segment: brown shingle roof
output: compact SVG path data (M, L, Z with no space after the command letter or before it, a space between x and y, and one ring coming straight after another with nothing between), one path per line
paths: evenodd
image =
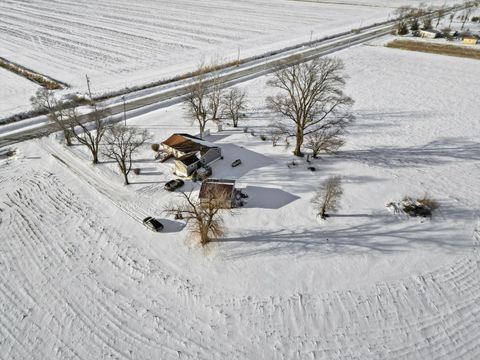
M186 134L174 134L162 143L162 144L170 147L176 150L184 153L188 153L201 151L203 155L210 147L204 144L200 143L201 139L197 138L197 137Z

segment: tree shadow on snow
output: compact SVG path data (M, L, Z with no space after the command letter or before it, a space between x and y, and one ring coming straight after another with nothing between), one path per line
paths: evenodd
M408 166L440 165L459 160L469 161L473 160L480 161L480 143L460 138L443 138L418 147L377 147L363 150L341 151L337 156L344 159L361 161L370 165L386 167L392 168Z
M337 254L347 255L370 254L389 254L410 251L414 249L440 248L448 252L455 252L471 248L471 241L455 238L451 224L429 220L422 221L412 220L401 220L389 214L387 215L372 215L363 223L351 226L329 228L327 219L323 229L319 227L298 231L286 229L274 231L268 231L220 240L225 245L221 247L222 256L233 259L263 255L291 255L298 256L310 254L330 255ZM357 214L358 218L366 214Z

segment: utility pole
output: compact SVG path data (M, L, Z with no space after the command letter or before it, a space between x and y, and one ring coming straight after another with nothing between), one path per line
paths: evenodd
M310 33L310 42L312 42L313 34L313 29Z
M88 76L88 74L84 75L86 76L87 87L90 100L90 104L92 105L92 103L96 112L97 109L96 102L94 100L92 95L91 88L90 80Z
M240 46L238 46L237 62L237 65L240 65Z
M126 121L127 120L126 115L126 109L125 100L125 96L122 96L123 104L124 121L124 125L127 126Z

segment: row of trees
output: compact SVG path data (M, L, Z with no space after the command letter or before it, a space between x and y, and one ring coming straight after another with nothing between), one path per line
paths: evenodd
M203 138L206 126L210 122L218 122L223 118L228 118L232 120L234 127L237 127L241 116L247 107L246 92L234 87L228 91L224 91L217 76L208 77L207 68L202 66L196 71L199 75L194 84L189 87L186 99L187 110L191 119L199 124L200 136Z
M111 124L108 111L98 106L91 96L90 85L88 91L91 109L87 114L80 114L79 110L69 102L56 97L53 91L43 88L39 89L30 100L35 110L45 111L48 118L58 131L63 132L67 147L71 146L73 138L80 144L88 148L91 155L93 164L98 164L100 154L116 162L121 172L125 185L129 184L128 176L132 169L133 155L149 138L147 131L136 128L115 124Z
M303 148L311 150L315 158L321 151L330 152L335 151L344 144L343 136L346 128L354 118L350 110L354 102L343 90L345 85L344 64L340 59L328 58L320 58L307 63L299 64L278 70L267 84L272 88L279 90L278 94L266 98L267 108L280 116L271 126L274 145L281 137L295 139L294 155L303 156ZM190 118L198 123L201 137L209 121L218 121L220 116L226 116L233 121L233 126L237 127L240 118L247 105L245 92L235 87L223 94L217 78L207 79L205 75L201 75L199 81L189 88L186 103Z
M408 34L409 30L413 31L417 31L421 28L426 29L438 28L441 21L446 18L449 9L444 5L437 7L428 7L424 4L422 4L418 7L403 6L398 8L395 12L398 20L396 26L396 33L400 35ZM464 8L461 12L459 19L462 21L462 25L461 29L463 30L466 22L470 17L471 15L480 4L480 0L465 0L463 6ZM450 23L448 27L449 29L456 15L455 13L451 13L448 18ZM435 21L435 26L433 25Z

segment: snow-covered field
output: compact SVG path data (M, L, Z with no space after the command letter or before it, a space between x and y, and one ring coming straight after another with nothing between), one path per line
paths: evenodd
M97 93L121 89L128 86L147 84L192 70L202 62L237 60L239 48L241 57L261 54L267 51L351 29L380 20L385 20L392 14L395 7L406 3L415 4L419 1L356 0L345 3L341 1L315 2L280 0L250 0L246 1L224 0L197 1L193 0L139 0L133 5L129 0L103 1L82 0L78 1L62 1L36 0L27 1L0 1L0 52L3 57L33 70L70 84L73 91L86 91L85 74L89 75L93 83L93 91ZM9 110L1 101L0 116ZM439 4L445 0L430 1Z
M0 160L0 346L0 359L81 359L104 358L133 359L434 359L477 359L480 355L480 268L474 235L480 213L480 154L477 98L473 90L479 86L480 70L476 61L390 49L374 44L340 52L350 76L347 92L356 100L357 121L350 130L346 147L337 155L315 160L316 172L308 171L304 162L289 170L290 150L262 141L259 136L274 117L264 109L265 77L241 85L251 94L248 125L258 136L227 130L209 137L223 147L225 159L213 165L215 176L235 178L250 196L247 206L225 220L229 230L225 240L204 251L187 245L183 223L165 218L161 209L176 196L162 190L165 180L172 178L171 165L153 162L151 150L145 149L136 165L143 170L126 189L111 162L91 167L82 148L66 149L51 138L20 144L15 158ZM193 132L197 130L185 119L182 106L174 106L129 120L132 125L148 129L158 143L174 132ZM342 175L345 191L340 211L326 222L316 220L310 200L320 181L330 175ZM420 196L426 192L442 205L432 220L407 219L389 214L384 203L407 195ZM137 219L152 214L165 223L167 231L157 234L146 231ZM244 164L232 170L229 163L239 156Z
M30 103L29 101L30 97L34 95L39 86L32 82L24 78L2 68L0 68L0 117L6 117L21 112L30 110Z

